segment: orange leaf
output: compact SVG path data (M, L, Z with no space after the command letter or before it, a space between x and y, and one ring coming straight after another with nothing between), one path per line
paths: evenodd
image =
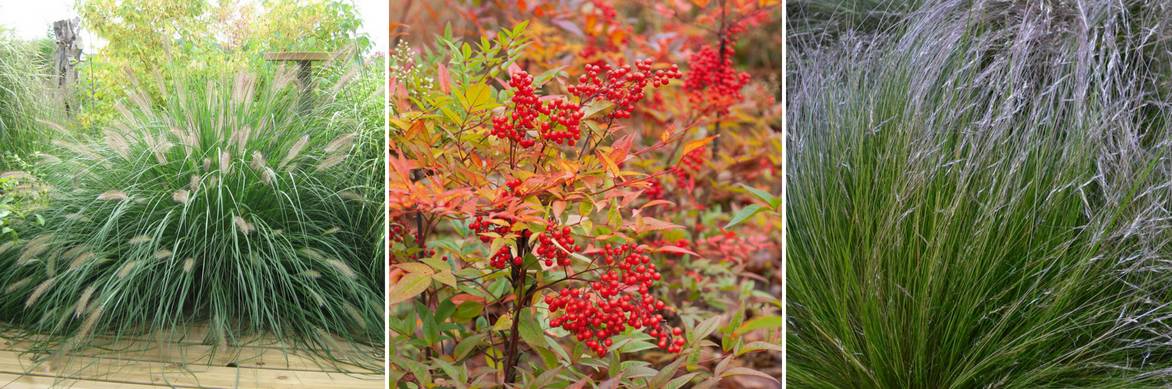
M686 155L690 152L705 146L710 143L715 139L715 136L709 136L704 138L691 141L685 144L681 155Z

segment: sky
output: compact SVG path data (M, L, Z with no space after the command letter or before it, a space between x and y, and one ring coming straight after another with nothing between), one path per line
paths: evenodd
M53 21L76 17L77 13L73 8L75 0L0 0L0 27L11 30L21 39L34 39L50 36ZM374 44L374 51L387 52L389 15L389 0L348 0L355 4L363 23L362 31L368 35ZM85 30L83 24L82 39L82 48L84 53L94 53L103 43L92 34ZM256 2L261 0L244 0Z

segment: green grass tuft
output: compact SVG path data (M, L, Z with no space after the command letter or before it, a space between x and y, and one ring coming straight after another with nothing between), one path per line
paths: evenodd
M1167 99L1157 86L1170 69L1154 67L1148 53L1168 44L1152 38L1151 31L1167 31L1160 6L1122 8L1109 1L1090 1L1081 8L1040 6L1041 2L939 1L918 10L888 34L847 37L833 44L802 42L790 45L787 280L789 385L815 388L1124 387L1168 385L1172 351L1167 339L1171 284L1169 217L1172 130L1165 123Z

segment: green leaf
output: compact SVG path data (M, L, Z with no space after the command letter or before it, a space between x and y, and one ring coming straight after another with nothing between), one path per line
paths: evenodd
M780 196L775 196L768 192L745 184L740 184L741 187L752 194L759 199L767 204L771 209L776 210L780 208L782 200Z
M460 304L456 309L456 310L452 317L454 319L460 321L468 320L478 316L482 313L484 306L482 303L472 301L468 301Z
M476 334L471 336L470 336L463 339L457 344L453 350L453 355L456 360L461 360L467 357L468 354L483 342L486 336L485 334Z
M739 356L752 352L759 351L767 351L782 352L784 351L782 345L770 343L766 342L758 341L756 342L752 342L746 345L740 350L736 352L736 355Z
M734 214L734 216L724 228L727 229L737 225L760 212L766 208L759 204L751 204L741 209Z
M444 322L455 312L456 306L450 300L446 300L441 302L437 308L435 313L436 321L439 322Z
M682 387L686 384L690 382L695 376L699 374L698 372L691 372L693 373L688 373L675 378L668 382L664 387L666 389L678 389Z
M614 103L604 100L595 100L583 107L583 119L588 119L592 118L600 113L604 113L614 106Z
M746 322L740 326L734 331L734 335L739 336L752 331L762 329L779 329L782 327L783 321L782 317L777 315L770 315L766 316L760 316Z
M689 335L695 343L705 338L717 329L721 318L720 316L713 316L697 324L693 333Z
M518 324L518 331L523 341L535 349L544 349L544 334L541 329L540 325L534 317L526 311L522 311L521 320Z
M390 305L394 305L415 297L425 291L430 285L432 278L430 274L416 273L409 273L398 281L395 285L392 285L388 294L388 300Z
M659 370L659 371L648 383L648 387L656 388L661 387L665 387L668 382L675 374L679 369L684 360L678 357L675 361Z

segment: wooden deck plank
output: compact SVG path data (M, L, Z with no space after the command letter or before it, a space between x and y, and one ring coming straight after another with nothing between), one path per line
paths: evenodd
M67 362L47 361L37 363L32 360L32 356L14 351L0 351L0 374L41 376L49 378L59 377L98 382L146 385L162 385L179 387L254 388L375 388L383 386L383 376L379 374L350 375L317 371L304 371L251 368L235 368L159 362L150 362L76 356L69 358Z
M94 357L149 362L181 363L191 365L206 365L227 367L231 364L238 367L286 370L315 371L338 371L368 374L379 374L378 372L356 366L319 360L310 355L292 350L263 347L232 347L215 350L211 346L122 340L116 341L108 340L87 348L74 351L71 355L85 357ZM7 340L0 344L0 350L19 352L27 351L32 342Z
M150 385L143 385L115 382L93 381L65 380L39 376L23 375L4 373L0 373L0 388L6 389L10 388L33 389L67 388L74 389L153 389L166 388L166 386Z

